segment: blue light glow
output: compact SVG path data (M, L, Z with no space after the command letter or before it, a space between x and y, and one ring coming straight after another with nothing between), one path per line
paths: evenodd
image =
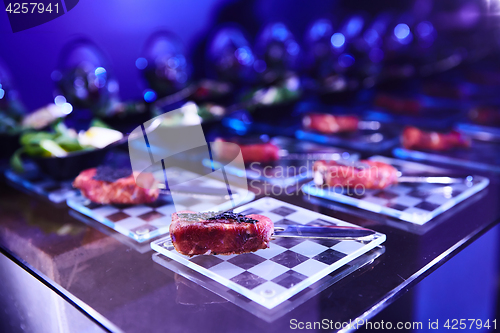
M394 34L398 39L402 40L408 37L410 33L410 30L408 25L403 23L399 23L394 29Z
M276 23L278 24L273 25L272 30L272 36L278 40L280 41L284 41L287 39L288 35L288 31L285 25L280 23Z
M251 51L248 47L239 47L235 52L235 56L238 60L239 63L243 65L249 65L253 63L254 59L253 55Z
M95 70L95 75L97 76L106 74L106 69L102 67L97 67Z
M342 47L345 43L345 36L341 33L336 33L332 35L331 39L331 43L333 47L338 48Z
M422 21L424 22L420 22L417 26L417 31L419 35L423 38L425 38L432 34L433 30L434 32L434 28L433 26L430 22L426 21Z
M136 67L140 70L142 70L146 68L148 64L148 61L144 58L141 57L137 59L135 63Z
M312 27L310 31L310 37L314 40L318 40L324 37L325 37L329 36L327 34L331 33L332 28L330 23L326 20L318 20Z
M291 42L287 45L287 49L288 53L295 56L296 55L299 53L300 49L299 45L295 42Z
M359 16L354 16L354 17L350 19L346 27L346 31L345 31L348 37L353 37L359 34L362 28L364 22L362 18Z
M66 103L66 98L64 96L60 95L59 95L55 97L54 102L57 106L61 106Z
M373 46L379 39L380 38L379 35L376 30L373 29L369 29L365 31L364 36L363 36L365 41L368 45Z
M343 54L339 56L338 61L339 65L342 67L346 68L351 66L354 64L355 60L351 55L347 54Z
M4 90L0 88L0 99L2 99L5 95L5 90Z
M145 101L149 103L153 102L155 101L157 97L155 92L152 90L146 90L143 96Z
M73 110L73 106L69 103L64 103L61 105L61 109L64 114L69 115Z

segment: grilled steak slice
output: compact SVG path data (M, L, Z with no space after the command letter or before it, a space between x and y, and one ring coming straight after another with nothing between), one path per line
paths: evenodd
M244 144L242 143L237 143L241 151L243 159L245 163L260 162L264 163L269 162L277 161L279 158L279 147L272 143L268 142L259 142L257 143ZM233 159L237 156L239 152L236 146L229 147L222 145L215 145L214 154L216 158L222 161L229 161ZM226 142L225 140L218 138L214 142Z
M469 148L471 143L468 137L456 131L452 131L447 133L431 132L427 132L411 126L409 126L404 129L401 140L403 146L407 149L417 149L441 151L449 150L457 147L462 148Z
M382 162L365 160L360 161L360 165L363 165L367 167L359 167L340 164L334 161L325 161L321 160L314 163L313 168L315 183L318 185L324 185L333 187L338 186L342 188L348 188L356 190L361 189L384 189L396 183L398 178L397 169L390 165Z
M238 254L252 252L269 247L270 238L274 231L274 226L272 221L267 217L260 215L253 214L245 216L230 212L217 214L213 212L203 213L197 213L190 211L182 211L172 214L172 222L170 226L170 233L173 245L178 252L182 254L191 256L205 254Z
M91 168L83 171L78 175L73 183L73 187L80 189L82 194L93 202L100 204L137 204L154 202L159 197L159 189L154 184L156 181L152 174L141 174L141 180L146 188L139 187L136 183L133 175L131 174L125 177L117 179L113 182L95 179L97 168Z
M303 117L302 122L305 129L313 130L325 134L331 134L353 132L357 131L358 129L359 118L357 116L349 115L336 115L315 113L311 113Z

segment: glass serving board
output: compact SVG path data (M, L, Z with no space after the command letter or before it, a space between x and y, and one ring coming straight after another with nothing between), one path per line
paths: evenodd
M384 242L387 236L377 232L373 240L365 242L282 238L271 241L270 248L250 253L235 255L200 255L191 257L180 254L173 247L169 236L152 242L151 247L156 251L214 280L268 309L272 309L329 274L345 265ZM269 217L276 225L290 224L355 226L349 223L271 198L265 197L240 207L233 211L245 214L259 214Z
M380 128L375 130L365 129L359 130L353 133L339 134L324 134L310 130L299 129L295 133L295 137L300 140L312 141L318 143L344 147L364 152L375 153L380 153L396 146L399 142L399 137L400 131L384 123L380 123Z
M94 203L81 195L76 196L67 200L68 206L81 213L115 230L120 233L133 239L138 242L144 242L168 232L171 221L171 214L177 210L183 210L204 211L208 209L213 210L225 210L233 207L231 201L217 197L197 197L187 196L181 200L176 200L177 205L173 205L172 196L161 194L155 202L147 204L131 205L114 205L112 204L102 205ZM218 180L207 177L197 178L201 176L185 170L178 169L179 173L176 176L176 180L189 179L194 180L184 182L183 185L190 186L226 188L226 184ZM235 191L241 195L243 202L254 200L255 194L249 191L240 190L237 188L232 188L233 192ZM153 174L158 180L163 180L163 169ZM175 168L170 168L169 173L173 174Z
M313 181L303 185L302 190L308 195L323 198L393 217L400 220L422 225L483 189L490 183L488 178L473 175L473 180L470 186L461 183L448 185L421 183L405 183L395 185L383 190L366 190L362 193L349 195L331 188L325 188L315 185ZM420 172L430 173L435 172L442 176L446 170L411 162L379 156L372 156L370 160L383 162L394 166L404 175L409 173L414 175Z
M268 322L272 322L304 303L316 295L330 287L343 278L356 278L377 265L376 259L386 251L382 245L377 247L360 256L359 257L327 275L292 297L286 300L271 310L253 301L218 282L182 264L159 253L154 253L152 256L153 261L175 273L176 293L176 303L181 304L198 305L198 303L193 304L193 297L188 297L194 293L201 295L205 289L215 294L205 296L202 304L222 303L228 301L242 308L256 316ZM186 292L185 288L191 289Z
M359 159L359 154L345 149L319 145L314 143L299 141L295 139L280 137L274 137L269 141L280 148L279 153L283 158L273 163L251 163L246 166L246 175L249 180L262 180L270 184L285 187L291 186L312 177L311 171L314 160L320 159L328 159L350 161ZM225 165L223 166L226 171L235 175L240 175L244 170L226 165ZM202 164L208 168L212 168L212 160L205 159ZM221 168L223 164L213 160L215 169ZM292 159L295 155L299 159ZM320 155L320 158L316 155Z
M500 172L500 129L468 124L462 124L456 128L471 137L472 141L471 147L467 149L454 149L449 151L443 152L410 150L402 148L395 148L392 153L399 158L420 161L428 161L451 166L463 167L476 170Z
M10 169L6 170L4 174L7 180L13 185L28 193L35 194L45 198L55 204L61 204L65 203L67 199L76 196L79 191L72 187L72 180L66 181L57 181L39 172L33 164L26 163L25 168L25 172L21 174L16 173Z

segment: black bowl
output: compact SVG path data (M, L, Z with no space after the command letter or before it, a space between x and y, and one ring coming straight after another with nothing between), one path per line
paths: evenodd
M20 149L20 134L15 134L11 135L7 134L0 134L0 159L10 158L19 147Z
M97 149L73 152L64 157L29 157L36 164L40 171L49 176L55 180L67 180L75 178L81 171L99 166L105 159L107 154L114 149L123 146L127 143L127 137L124 138L101 149Z

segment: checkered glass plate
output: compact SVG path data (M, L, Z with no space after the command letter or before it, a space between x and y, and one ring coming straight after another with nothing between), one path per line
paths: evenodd
M352 161L359 159L359 154L342 148L337 148L329 146L324 146L313 143L282 137L273 137L270 142L274 144L280 148L280 154L285 154L284 158L273 163L257 163L259 162L250 163L245 170L225 165L224 169L230 173L236 175L243 175L245 171L248 179L255 180L262 180L273 185L286 187L294 185L311 177L311 171L315 158L307 158L307 154L325 154L336 160ZM207 159L202 162L205 167L211 168L213 162ZM221 168L222 164L213 160L215 169ZM294 160L290 158L296 153L300 158ZM292 155L286 158L286 154Z
M447 185L419 183L411 184L407 183L395 185L383 190L367 190L357 193L355 189L351 189L351 196L346 193L316 186L312 181L301 188L306 194L335 201L393 217L419 225L422 225L483 189L489 184L489 179L474 175L472 185L458 184ZM393 165L404 175L406 171L414 173L418 171L426 172L443 171L442 169L426 166L418 163L403 161L374 155L370 160L375 160Z
M49 177L38 172L32 165L28 165L25 172L22 174L18 174L10 170L5 170L5 175L6 179L15 185L24 189L31 193L33 193L46 198L50 201L56 204L64 203L67 199L76 196L79 191L72 187L72 181L58 181L54 180Z
M420 161L429 161L445 165L464 167L475 170L482 170L487 171L500 172L500 131L497 129L491 129L480 126L467 126L461 125L459 129L470 135L481 135L487 137L489 141L477 140L472 137L471 149L455 149L443 152L412 150L401 148L395 148L393 151L394 156L404 159Z
M235 255L200 255L191 257L180 254L171 247L170 236L151 242L151 247L156 251L214 280L265 307L271 309L275 307L322 278L352 261L385 241L385 235L377 233L375 239L368 242L321 240L289 238L282 238L271 241L270 248L250 253ZM353 226L352 224L336 219L290 204L271 198L263 198L235 209L243 214L261 214L268 217L277 225L288 224Z
M120 233L133 239L138 242L144 242L161 235L168 233L169 228L171 221L171 214L178 210L190 210L194 211L217 210L226 210L232 207L231 202L217 197L212 198L208 197L198 198L187 196L185 198L176 200L175 206L170 196L161 194L155 202L147 204L131 205L101 205L93 203L89 200L81 195L68 199L67 202L68 206L85 215L115 230ZM226 187L224 183L217 180L206 177L199 179L193 179L197 175L183 170L177 177L177 180L185 178L193 180L191 182L196 182L196 186L205 187ZM249 191L245 198L246 202L253 200L255 195ZM162 180L163 174L161 170L155 177ZM240 193L244 195L245 190ZM190 182L185 182L187 186Z

